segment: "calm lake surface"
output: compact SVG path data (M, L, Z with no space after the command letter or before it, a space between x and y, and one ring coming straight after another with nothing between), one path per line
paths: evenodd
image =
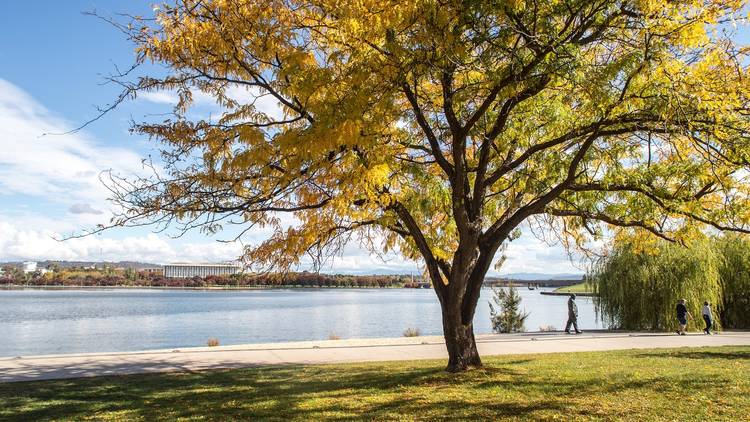
M327 339L332 334L345 338L400 337L405 329L411 327L420 329L422 335L442 335L440 307L434 292L429 289L311 289L227 291L139 290L0 290L0 357L85 352L131 351L179 347L205 346L208 338L215 337L224 345ZM521 307L530 313L525 325L528 331L538 331L540 326L552 326L563 330L567 317L566 297L540 295L538 290L519 289L523 299ZM475 320L475 332L491 333L488 303L492 295L491 289L483 289ZM590 298L578 298L580 329L602 328L595 316L594 307Z

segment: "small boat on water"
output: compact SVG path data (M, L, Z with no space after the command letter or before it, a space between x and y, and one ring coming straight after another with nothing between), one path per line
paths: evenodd
M536 286L531 284L528 284L528 289L531 290L535 290L536 288Z

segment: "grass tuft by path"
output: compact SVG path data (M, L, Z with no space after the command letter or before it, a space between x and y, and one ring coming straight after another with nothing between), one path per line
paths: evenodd
M0 384L0 420L231 420L335 420L356 419L379 420L496 420L500 419L523 420L745 420L750 412L750 347L716 347L485 357L485 369L455 375L444 373L442 361L420 361L335 365L281 366L236 370L127 376L4 384Z

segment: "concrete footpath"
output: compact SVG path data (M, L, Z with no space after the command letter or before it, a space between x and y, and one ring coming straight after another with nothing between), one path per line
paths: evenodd
M428 359L448 359L442 336L408 338L335 340L232 346L188 348L137 352L103 353L0 358L0 382L13 382L128 374L202 370L288 364L314 364ZM507 335L477 335L477 343L481 356L513 354L550 353L631 349L691 347L737 345L750 345L750 332L727 332L716 335L691 334L685 336L663 333L625 333L600 332L575 335L556 333L530 333Z

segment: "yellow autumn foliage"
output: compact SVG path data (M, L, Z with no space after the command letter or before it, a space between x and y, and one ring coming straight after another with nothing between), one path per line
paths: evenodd
M663 0L526 2L357 0L265 0L183 0L157 8L155 20L135 21L130 32L141 63L158 63L168 74L140 78L133 92L168 90L181 96L174 120L140 123L134 128L164 145L166 178L128 187L118 198L131 212L113 223L180 215L202 216L215 225L227 218L274 229L268 241L247 248L246 259L256 264L290 268L309 255L319 257L340 251L346 241L358 241L376 252L395 251L424 263L428 274L443 286L437 294L475 305L477 287L504 244L530 220L542 224L576 248L603 237L645 235L683 242L715 230L747 231L750 220L750 96L748 48L733 41L732 31L747 31L746 1L711 0L680 2ZM202 119L190 113L195 93L215 98L221 115ZM292 222L277 217L285 211L293 216Z

